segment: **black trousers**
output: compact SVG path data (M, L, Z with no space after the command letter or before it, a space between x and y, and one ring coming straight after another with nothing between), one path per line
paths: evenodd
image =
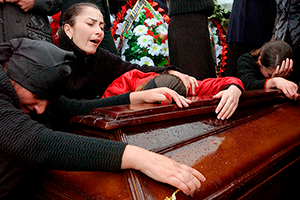
M169 48L170 63L180 68L182 72L195 77L198 80L202 80L206 78L216 78L216 72L211 50L210 43L207 18L204 14L198 12L196 13L188 13L177 15L171 16L169 26L168 36Z

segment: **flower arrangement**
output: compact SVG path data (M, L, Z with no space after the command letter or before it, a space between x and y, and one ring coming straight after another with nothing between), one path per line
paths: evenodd
M117 49L120 51L121 57L124 61L127 61L141 65L146 64L150 66L154 66L164 67L170 64L168 58L169 54L168 47L168 26L167 21L159 12L154 10L152 6L146 1L145 1L138 13L132 14L134 9L128 8L124 14L124 19L119 19L118 23L113 23L116 28L111 30L117 30L114 32L112 31ZM130 23L132 25L126 30L126 23Z
M212 53L215 60L217 77L221 77L223 72L225 71L225 68L227 56L226 34L226 32L227 28L229 19L230 11L226 10L220 5L218 5L216 1L214 1L215 5L215 9L213 14L209 18L209 27L211 36L212 50L213 48Z

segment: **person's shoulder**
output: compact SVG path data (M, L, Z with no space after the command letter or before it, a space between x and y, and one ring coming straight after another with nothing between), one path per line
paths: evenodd
M240 70L244 68L254 67L257 61L255 57L250 53L252 52L247 52L249 53L246 53L240 56L237 61L236 66L238 70Z
M248 52L244 54L243 54L239 57L238 62L243 62L248 61L251 62L249 61L253 62L254 61L255 63L255 57L250 53L252 52Z

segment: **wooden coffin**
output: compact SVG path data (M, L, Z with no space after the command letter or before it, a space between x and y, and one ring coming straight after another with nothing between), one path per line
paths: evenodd
M219 100L214 99L210 96L192 98L193 102L189 108L180 109L175 105L142 104L118 106L95 109L89 115L76 117L71 120L79 127L74 133L127 142L167 156L179 162L193 167L205 175L207 181L202 184L201 190L192 197L185 196L182 192L176 194L177 199L280 199L299 198L298 189L299 172L300 132L299 120L300 116L300 106L299 101L292 101L288 99L278 90L271 90L267 92L259 90L245 93L241 99L238 109L230 119L222 121L217 119L214 111ZM171 196L176 189L169 185L154 181L136 170L125 170L121 173L103 172L71 172L51 170L46 170L43 179L43 190L39 195L41 199L86 199L161 200Z

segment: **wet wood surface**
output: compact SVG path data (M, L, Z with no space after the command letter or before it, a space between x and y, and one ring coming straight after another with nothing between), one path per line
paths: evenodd
M299 102L287 100L277 89L266 92L260 90L245 93L242 98L238 109L230 119L222 121L217 119L214 110L219 102L211 97L192 98L193 102L189 108L180 109L175 105L144 104L119 106L96 109L86 116L79 116L71 120L75 123L83 124L74 133L126 142L162 154L179 162L193 167L203 173L207 179L203 184L200 191L192 197L187 197L181 192L177 193L176 199L258 199L269 192L275 197L282 195L282 185L277 182L284 182L286 174L294 174L295 178L299 175L299 169L293 166L299 166L300 128L299 124L300 108ZM103 172L70 172L51 170L46 170L44 178L44 189L41 195L42 199L153 199L163 199L167 196L170 197L176 188L153 180L135 170L125 170L121 173Z

